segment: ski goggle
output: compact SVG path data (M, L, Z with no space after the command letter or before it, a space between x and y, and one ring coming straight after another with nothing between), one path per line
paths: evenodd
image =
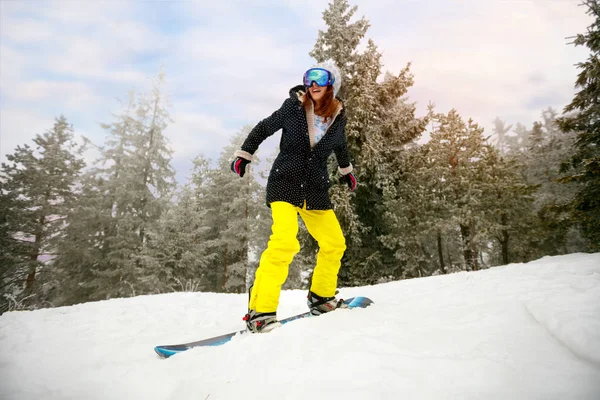
M326 86L333 85L335 79L331 73L327 70L322 68L311 68L305 72L303 77L304 85L308 87L312 86L312 82L314 82L319 86Z

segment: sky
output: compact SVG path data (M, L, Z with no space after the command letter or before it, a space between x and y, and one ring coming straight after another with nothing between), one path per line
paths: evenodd
M0 160L6 162L6 154L52 127L54 119L62 113L73 126L78 138L85 136L101 146L107 136L100 124L114 121L131 91L147 92L157 74L164 67L172 123L165 132L173 150L172 164L181 183L188 177L194 157L200 154L216 160L223 148L246 125L252 126L275 111L287 96L289 88L301 83L302 73L315 62L309 55L315 44L319 29L326 29L321 15L329 3L324 0L241 0L221 1L187 0L182 1L0 0ZM372 39L383 54L384 70L396 74L410 62L415 81L407 100L417 103L417 117L424 116L428 102L435 102L437 112L446 112L455 107L465 120L471 118L491 134L495 116L511 124L521 123L530 128L548 106L561 112L573 97L578 64L588 56L587 49L570 45L568 37L583 32L592 21L577 0L422 0L352 0L349 4L359 6L354 19L364 16L372 24L365 39ZM276 134L264 143L263 149L274 149L278 141ZM97 154L87 152L88 163L92 163Z
M477 271L399 281L363 287L341 288L340 297L366 296L375 302L365 309L340 310L291 322L266 334L240 334L222 346L194 348L163 360L154 353L154 346L191 342L243 329L247 302L247 294L180 292L115 299L33 311L8 312L0 316L0 397L4 400L54 400L75 399L98 400L228 400L232 399L281 400L309 399L352 400L376 399L597 400L600 394L600 254L578 253ZM284 290L281 295L277 317L282 318L307 311L305 290Z

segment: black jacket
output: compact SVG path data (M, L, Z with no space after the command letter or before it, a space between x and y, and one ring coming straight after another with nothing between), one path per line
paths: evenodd
M283 103L281 107L270 116L259 122L251 131L239 151L235 155L251 160L252 156L265 139L281 129L280 151L272 167L268 180L266 198L267 205L276 201L283 201L302 208L305 201L307 210L323 210L332 209L328 191L330 183L327 167L328 157L335 151L340 173L348 174L352 169L347 148L345 132L346 118L343 106L341 106L325 134L318 143L314 144L314 112L310 109L305 111L301 99L304 94L304 86L300 85L290 89L290 96Z

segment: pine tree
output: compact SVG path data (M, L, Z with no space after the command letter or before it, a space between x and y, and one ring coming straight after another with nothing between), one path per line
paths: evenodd
M543 145L544 139L544 135L542 129L542 123L535 121L533 127L529 135L528 142L528 150L531 152L538 152Z
M154 230L148 231L149 240L143 251L142 262L148 277L148 283L153 287L155 292L176 291L208 291L213 288L208 284L209 280L205 275L213 268L215 259L206 240L209 229L205 223L208 211L201 208L199 195L203 177L208 168L208 160L199 155L194 161L194 168L192 182L185 186L179 191L176 202L172 203L164 212Z
M462 251L466 269L471 270L476 270L480 267L478 259L478 243L481 230L481 222L484 218L480 201L482 194L481 182L477 178L479 165L484 156L484 144L483 129L470 119L465 123L456 110L451 110L447 115L439 114L437 118L439 122L439 127L431 133L431 140L424 146L428 156L428 168L432 174L429 179L439 181L440 187L437 193L445 211L455 222L459 231L462 242Z
M323 13L323 19L327 26L327 31L319 31L317 40L313 49L309 54L319 62L331 59L335 62L342 74L342 85L337 97L344 99L348 122L346 126L346 134L348 138L348 147L352 157L357 157L362 144L358 139L351 139L353 130L352 126L357 124L351 114L351 100L348 100L350 87L355 86L348 83L355 75L355 65L361 56L356 50L371 24L363 17L352 23L350 22L357 10L358 6L350 7L347 0L334 0ZM356 247L361 243L361 236L366 230L359 221L357 213L351 201L351 195L342 187L333 187L329 192L334 205L334 209L346 236L349 248ZM349 283L352 279L347 268L343 266L340 272L342 283ZM373 114L372 107L366 107L361 103L355 110L369 115ZM337 182L335 163L331 162L329 166L332 182ZM351 161L355 167L360 163L355 159ZM343 265L348 264L348 255L343 261ZM364 64L367 57L362 57Z
M428 153L424 147L414 146L406 150L404 169L391 173L395 177L396 185L385 185L383 198L385 209L384 217L388 227L388 233L379 237L382 243L394 253L396 269L388 269L389 276L388 280L417 277L429 275L436 269L447 273L449 261L453 258L444 256L443 241L444 232L448 223L448 208L443 201L443 197L438 195L441 188L441 181L431 178L434 173L428 160ZM426 245L435 239L437 247L437 263Z
M8 191L5 187L4 176L0 180L0 314L16 306L17 298L22 290L22 285L26 278L28 269L28 264L29 242L24 241L19 239L19 230L23 223L18 219L22 217L22 211L21 202L17 197L15 192Z
M579 183L560 184L560 180L565 176L560 170L560 165L572 156L573 152L574 135L570 133L564 133L560 131L556 122L556 113L553 109L549 108L542 112L542 122L534 122L527 141L527 151L518 155L516 159L523 163L525 174L526 184L538 186L535 196L534 209L538 216L537 225L539 230L536 235L539 239L532 243L532 248L538 248L538 256L564 254L574 251L581 251L580 245L569 237L576 238L578 234L572 225L565 210L565 205L572 201L574 194L578 189Z
M319 30L316 43L309 55L320 62L330 59L340 68L342 75L342 81L345 82L353 75L353 66L360 57L356 50L362 39L365 35L370 25L368 21L363 17L351 24L350 21L358 9L357 5L351 8L347 0L333 0L328 9L323 12L323 19L327 26L327 30L323 31ZM348 85L343 84L338 95L342 98L346 98L346 88Z
M526 126L518 122L515 127L510 135L505 136L506 147L506 153L512 156L517 156L520 154L527 152L528 140L530 133Z
M499 151L488 144L483 135L483 129L470 120L466 124L454 109L447 115L435 113L430 104L431 139L427 144L406 149L404 169L396 173L396 186L387 186L384 193L385 219L389 225L389 234L381 238L387 247L393 250L398 261L398 268L393 277L415 277L466 269L476 269L484 266L482 260L496 264L506 263L510 260L528 260L530 255L519 243L531 234L534 216L532 206L534 188L525 184L517 163L501 156Z
M67 266L76 267L80 274L74 274L65 287L79 287L82 296L88 294L84 301L154 292L153 280L144 267L142 260L143 250L148 241L147 232L155 229L161 214L170 200L174 183L174 172L170 165L171 153L163 133L169 122L168 103L161 90L165 75L161 72L150 94L137 96L131 91L127 106L112 124L102 124L110 135L101 153L98 167L90 171L83 186L85 195L68 222L71 227L68 240L64 241L57 262L63 269L63 273L69 276ZM84 281L75 281L87 277Z
M507 126L505 122L498 117L496 117L493 122L494 123L493 136L495 136L496 141L495 146L499 150L501 154L506 154L508 146L507 142L509 141L508 134L512 128L512 124Z
M64 116L59 116L55 121L53 128L42 135L37 135L33 140L36 146L34 150L29 145L17 146L15 153L6 156L10 164L2 164L2 198L7 202L10 210L7 232L16 252L12 256L22 261L23 247L13 241L27 242L27 262L13 266L12 270L18 279L22 273L26 274L25 280L17 283L24 286L20 298L27 298L27 304L33 307L41 305L46 299L48 288L41 287L43 282L37 274L48 269L46 261L55 256L57 242L61 239L64 229L64 221L76 199L76 184L81 171L86 166L81 156L84 148L75 142L73 129ZM50 273L45 278L51 280Z
M330 58L341 68L344 79L340 93L345 105L347 118L346 132L349 151L354 158L353 163L360 184L355 194L349 194L346 187L340 185L332 188L331 195L337 214L346 236L348 248L343 260L343 267L340 273L340 283L351 285L376 281L381 277L388 275L386 268L395 268L395 258L378 238L386 234L382 207L383 186L389 172L401 168L403 147L421 134L426 127L426 120L414 118L415 107L403 98L413 83L413 78L408 66L397 76L387 74L381 84L377 80L382 75L381 54L373 41L369 40L363 54L356 51L370 25L364 17L351 24L350 20L358 8L349 6L347 0L334 0L323 14L327 28L326 32L321 31L311 55L319 62ZM330 173L335 174L335 163L330 164Z
M535 216L533 204L536 187L525 183L520 171L521 167L514 159L502 157L499 151L489 146L483 146L483 157L479 165L479 179L481 183L482 194L479 206L484 210L484 222L485 234L496 241L498 245L492 246L492 263L505 265L511 262L528 261L533 257L530 248L531 237L535 237Z
M248 165L246 175L241 179L232 174L230 167L231 157L235 150L240 148L242 143L250 130L247 126L243 131L233 138L231 144L223 149L216 167L208 172L206 184L202 190L201 208L206 212L205 226L209 228L206 240L214 261L212 265L211 286L213 291L240 293L246 291L250 265L250 253L254 254L252 234L257 228L257 218L259 214L264 212L264 191L257 182L254 175L254 168L259 162L256 154L253 162Z
M600 3L596 0L585 0L581 3L588 8L587 12L594 20L585 34L578 34L574 40L575 46L586 46L591 51L587 60L577 65L580 71L574 86L579 89L571 103L565 107L563 117L559 119L558 124L565 133L577 133L577 138L575 143L576 151L567 165L571 167L571 173L566 182L578 181L583 185L570 204L571 216L581 228L583 234L590 242L591 248L596 251L600 249L600 106L599 98L600 92Z
M92 170L85 173L81 179L80 186L80 193L77 201L67 216L64 235L57 247L57 255L53 263L53 274L59 284L53 294L52 299L53 304L57 306L76 304L104 298L105 292L98 294L95 287L96 272L109 269L109 264L107 258L107 237L111 231L112 221L112 203L106 187L106 182L103 177L96 176Z

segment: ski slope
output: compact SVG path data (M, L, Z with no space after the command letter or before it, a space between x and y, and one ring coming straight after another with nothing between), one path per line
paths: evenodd
M340 310L322 317L302 319L267 334L236 337L225 346L194 349L163 360L152 351L155 345L197 340L242 328L247 296L206 293L178 293L112 300L30 312L11 312L0 316L0 400L107 399L313 399L600 399L600 253L548 257L526 264L514 264L482 271L402 281L367 287L341 289L341 296L368 296L376 303L367 309ZM283 291L278 315L286 316L305 311L305 291Z

